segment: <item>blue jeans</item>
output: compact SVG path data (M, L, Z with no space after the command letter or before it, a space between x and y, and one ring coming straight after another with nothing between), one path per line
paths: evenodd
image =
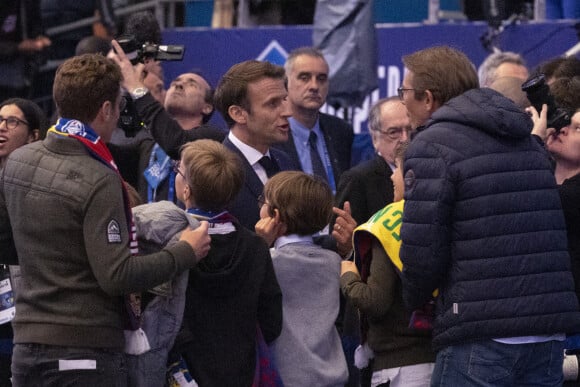
M563 359L564 343L559 341L550 341L542 343L522 344L505 344L496 342L492 340L487 340L462 345L448 346L437 354L436 363L431 382L431 387L456 387L477 386L481 387L518 386L562 386L563 380Z
M114 352L102 349L65 347L36 344L16 344L14 348L11 371L13 387L127 387L127 368L124 354L120 352Z

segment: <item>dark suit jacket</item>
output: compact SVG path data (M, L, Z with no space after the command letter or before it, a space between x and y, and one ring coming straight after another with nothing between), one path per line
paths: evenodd
M391 169L384 159L377 154L374 159L368 160L356 166L342 174L337 190L336 199L336 203L341 209L343 204L346 200L350 202L352 215L359 225L364 223L375 213L393 201L393 187L390 178L392 173Z
M353 128L348 123L341 119L324 113L320 113L319 120L321 130L323 134L333 171L336 184L338 184L341 174L350 168L351 164L351 151L354 137ZM293 136L289 134L289 139L287 142L274 145L274 147L282 150L288 155L294 164L301 168L300 162L294 141Z
M255 225L259 219L258 197L263 193L263 185L257 174L239 149L226 137L223 143L226 147L232 150L239 155L242 161L245 172L245 182L235 200L231 203L228 209L230 213L238 219L243 226L253 231ZM270 148L270 155L277 163L281 171L288 170L295 170L296 167L285 153L276 149Z

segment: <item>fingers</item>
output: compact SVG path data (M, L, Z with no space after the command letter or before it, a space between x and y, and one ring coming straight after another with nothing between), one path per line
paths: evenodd
M117 57L121 61L128 60L123 50L117 41L113 39L110 44L114 47L113 48L112 52L108 54L115 56L112 58Z
M194 231L200 236L196 247L194 250L198 259L198 261L203 258L207 255L210 249L211 239L208 232L209 227L209 223L206 221L201 221L199 227Z
M200 221L200 226L195 230L201 230L202 233L206 233L207 235L209 227L209 223L206 221Z
M285 231L285 227L279 220L279 213L277 213L274 218L270 217L261 219L256 223L255 228L256 234L260 236L267 242L268 246L271 246L279 236L283 235Z
M350 216L351 214L350 202L349 201L345 201L343 207L344 211L348 213Z
M188 227L182 232L180 239L186 242L191 246L194 252L196 263L207 255L210 249L211 238L208 233L209 225L207 221L201 221L200 226L193 230Z
M352 272L358 274L359 274L358 270L355 263L352 261L347 260L343 260L341 263L341 275L342 275L348 272Z
M344 257L350 254L352 247L352 236L357 224L356 220L352 217L351 212L350 204L348 201L343 204L343 209L333 207L333 211L337 216L333 228L332 235L337 243L337 250L340 255Z

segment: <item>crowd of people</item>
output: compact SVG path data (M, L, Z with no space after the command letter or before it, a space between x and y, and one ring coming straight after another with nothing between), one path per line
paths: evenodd
M118 42L90 39L77 46L77 52L57 69L52 92L58 115L50 120L33 101L14 94L0 103L0 333L0 372L0 386L384 386L557 386L563 384L565 350L579 349L580 317L580 210L578 206L580 161L580 61L575 58L549 60L532 70L517 53L491 54L477 70L464 53L446 46L431 46L401 58L407 70L396 96L380 99L369 111L369 129L376 157L352 166L353 129L348 122L320 112L328 96L330 65L318 49L306 46L290 52L284 67L252 59L232 65L214 88L197 68L176 77L165 91L162 67L152 60L133 64ZM532 80L550 97L539 102L521 88ZM138 124L128 137L121 116L129 111ZM207 123L216 110L226 120L227 130Z

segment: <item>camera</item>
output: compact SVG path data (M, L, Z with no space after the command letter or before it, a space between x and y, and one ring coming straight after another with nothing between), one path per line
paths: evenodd
M125 34L120 36L116 39L119 44L133 65L134 65L140 62L143 63L147 60L166 61L179 61L183 60L185 46L181 45L160 45L147 42L141 45L137 41L134 35Z
M547 124L548 128L555 128L557 132L562 128L569 125L571 121L569 112L562 108L557 106L552 95L551 95L549 87L546 83L544 74L539 74L523 83L521 87L526 94L528 99L540 114L543 104L546 104L548 109L547 116Z
M120 97L125 100L125 108L120 112L120 116L117 124L118 128L122 129L126 137L135 137L140 130L144 127L144 123L139 116L133 101L130 95L124 94Z

